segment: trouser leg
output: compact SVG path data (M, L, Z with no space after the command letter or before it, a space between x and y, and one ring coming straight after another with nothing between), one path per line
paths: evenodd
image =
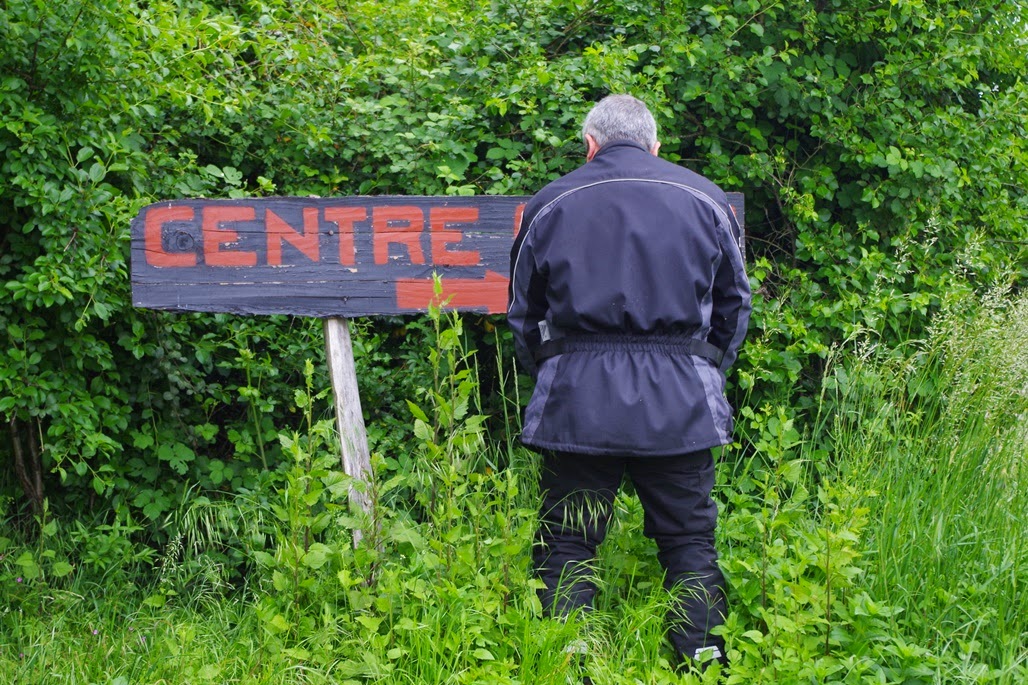
M696 651L716 646L718 652L714 656L724 655L723 639L709 634L710 629L725 622L726 604L723 589L724 579L717 562L717 554L714 543L717 508L710 496L714 483L714 466L710 449L680 456L629 460L628 469L644 510L644 533L655 541L659 549L658 558L665 570L665 585L677 596L677 607L669 617L669 636L677 652L685 658L696 658Z
M548 453L543 456L540 485L543 496L538 537L532 552L536 573L546 586L538 594L547 615L565 615L578 608L591 609L596 588L590 577L597 547L604 539L612 512L614 499L624 474L624 459L560 453Z

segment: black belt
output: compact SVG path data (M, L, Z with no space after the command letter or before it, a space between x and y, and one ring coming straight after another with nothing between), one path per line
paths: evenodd
M686 354L706 358L719 367L725 352L709 342L684 336L656 335L610 334L596 333L594 334L573 334L546 341L535 349L533 355L536 362L564 353L583 351L598 351L631 348L646 349L670 353Z

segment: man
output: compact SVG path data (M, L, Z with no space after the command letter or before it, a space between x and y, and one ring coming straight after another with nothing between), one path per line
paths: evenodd
M714 542L716 505L709 496L715 479L711 448L731 442L732 412L723 394L726 370L732 365L745 335L750 311L750 293L739 245L740 228L724 192L704 177L659 158L655 120L643 102L627 95L609 95L593 107L583 124L587 163L543 188L526 207L512 254L508 316L519 359L537 382L524 416L522 442L542 453L541 489L544 494L534 566L545 587L540 594L546 612L561 615L590 607L596 590L587 570L606 531L615 495L626 473L631 479L645 511L644 534L656 541L668 588L677 593L678 607L670 618L670 637L677 652L688 661L724 660L724 642L709 630L724 621L725 602Z

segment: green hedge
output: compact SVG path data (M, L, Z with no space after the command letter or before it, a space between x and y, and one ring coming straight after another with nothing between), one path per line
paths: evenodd
M317 321L163 314L132 309L127 259L128 223L143 204L165 198L282 194L527 194L583 161L578 125L591 103L609 91L629 91L647 100L658 115L664 154L745 195L756 312L732 389L737 405L783 404L797 416L816 394L823 358L830 347L868 336L888 346L923 331L933 310L957 293L1026 278L1026 18L1019 2L925 1L882 3L865 0L593 3L565 0L376 3L69 0L61 3L8 0L0 19L0 322L0 414L11 428L0 441L4 491L18 512L48 496L54 508L107 518L116 510L158 524L189 491L236 492L282 460L276 430L295 423L294 390L302 385L304 360L323 357ZM401 451L402 397L428 369L421 353L426 325L416 320L369 321L357 343L365 403L376 449ZM474 325L483 343L496 320Z

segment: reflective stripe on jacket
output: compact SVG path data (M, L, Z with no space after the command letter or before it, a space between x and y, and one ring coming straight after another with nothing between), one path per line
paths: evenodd
M741 231L723 191L702 176L654 156L634 142L614 141L604 146L590 162L543 188L527 205L512 252L508 317L521 363L537 380L524 417L522 442L534 448L590 454L658 456L684 453L731 442L732 412L724 396L724 372L734 361L746 332L750 310L750 291L738 242ZM577 340L592 336L601 343L534 361L534 353L544 341L544 332L550 336L571 335ZM647 344L647 340L668 340L668 336L704 340L725 352L719 367L706 357L687 353L684 346Z

